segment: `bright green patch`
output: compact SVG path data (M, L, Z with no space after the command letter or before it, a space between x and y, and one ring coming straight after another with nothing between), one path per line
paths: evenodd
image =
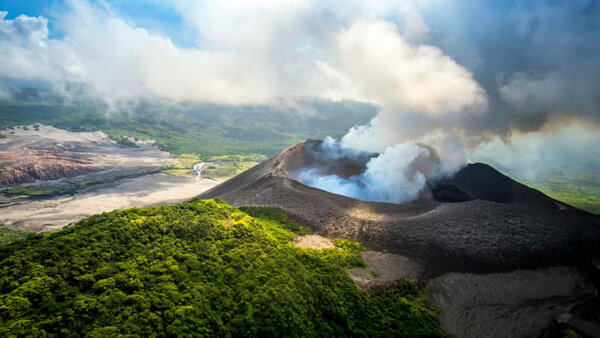
M256 154L232 154L230 155L226 155L210 156L206 158L206 162L228 161L245 162L261 162L267 159L266 155Z
M165 173L173 175L187 175L191 173L193 171L189 169L163 169L162 172Z
M203 171L203 175L210 176L208 177L227 179L237 175L251 168L257 164L256 162L236 162L234 163L227 163L216 166L213 166L213 168L209 167Z
M306 231L275 209L245 208L253 217L218 200L195 200L177 205L115 211L91 217L67 229L53 233L32 236L0 248L0 336L33 336L133 335L142 336L318 336L441 336L433 309L418 292L408 290L376 295L361 293L345 270L361 262L359 253L344 249L311 250L295 247L291 242L295 235Z
M183 164L186 165L191 168L194 165L199 162L201 162L201 159L199 155L195 154L188 154L184 153L177 156L177 160Z
M176 157L177 162L163 168L162 172L169 174L176 175L187 175L193 171L193 167L196 163L201 162L199 155L195 154L181 154Z

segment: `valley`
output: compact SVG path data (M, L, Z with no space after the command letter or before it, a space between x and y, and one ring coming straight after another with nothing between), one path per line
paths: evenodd
M193 197L221 182L221 175L215 175L211 178L185 169L178 176L168 172L175 166L192 166L200 158L180 156L175 159L167 153L157 149L153 142L138 142L135 147L127 147L116 143L102 132L71 132L48 126L38 125L17 127L5 131L6 136L0 139L0 156L3 160L1 177L7 178L0 186L0 224L16 229L36 232L56 230L92 215L113 210L179 202ZM204 162L204 166L219 167L221 162Z

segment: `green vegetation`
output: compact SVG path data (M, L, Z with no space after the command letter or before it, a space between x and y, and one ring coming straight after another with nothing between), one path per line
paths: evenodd
M1 224L0 225L0 246L3 246L18 240L23 239L31 235L31 233L26 231L16 230L5 227Z
M185 175L190 173L193 171L191 166L189 166L183 163L178 162L165 167L161 171L168 174L177 175Z
M549 173L535 180L525 180L525 183L534 187L545 193L551 197L564 202L568 204L596 214L600 214L600 174L581 173L572 176L568 176L562 173L558 173L554 172L554 174Z
M375 113L375 108L370 105L351 102L336 103L316 101L299 102L306 107L291 111L288 107L277 108L266 106L222 106L193 104L165 105L153 103L144 103L119 111L108 112L106 107L98 105L72 105L50 104L10 101L0 101L0 128L41 123L68 130L81 131L102 130L118 143L129 146L133 145L127 138L131 137L137 140L155 140L158 147L173 154L196 153L204 157L224 155L242 155L257 154L271 156L288 146L307 138L322 138L326 136L342 136L352 126L368 122ZM256 161L248 159L239 161Z
M207 176L212 178L227 179L237 175L257 164L258 162L266 159L265 155L254 154L242 155L237 154L233 155L208 156L203 161L214 162L213 164L207 166L203 171L203 176ZM176 156L177 163L164 167L162 172L174 175L186 175L192 172L194 165L202 161L201 156L196 154L184 154Z
M138 146L136 143L131 141L130 137L126 136L121 136L113 135L112 138L116 143L127 147L138 148Z
M542 338L581 338L586 337L582 334L580 334L578 330L569 325L565 323L554 323L542 332L539 337Z
M225 155L213 156L209 156L204 160L207 162L229 161L246 162L261 162L269 158L265 155L257 154L247 154L245 155L235 154L233 155Z
M195 164L202 161L199 155L195 154L185 154L185 153L177 156L177 160L181 163L189 167L190 168L192 168L194 164Z
M190 169L184 168L166 168L161 171L164 173L172 175L186 175L191 173L192 172Z
M67 229L52 233L31 235L0 248L0 336L109 336L126 335L149 336L399 336L441 336L432 308L417 291L401 290L384 294L371 295L360 292L345 270L362 263L358 243L336 241L342 247L324 250L302 249L292 245L293 236L307 231L275 209L245 208L245 213L218 200L195 200L177 205L115 211L90 217Z
M176 156L177 162L163 168L162 172L173 175L186 175L192 172L194 164L200 162L200 156L196 154L184 154L186 153Z
M251 168L257 164L256 162L236 162L232 163L225 163L218 166L210 166L203 171L203 175L215 178L227 179L237 175Z

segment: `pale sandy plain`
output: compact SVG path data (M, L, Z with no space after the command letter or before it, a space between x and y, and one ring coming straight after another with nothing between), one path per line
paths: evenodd
M192 176L175 176L162 173L158 173L119 181L79 191L70 196L61 196L49 199L33 201L26 201L6 207L0 209L0 223L12 228L33 231L49 231L58 229L92 215L117 209L124 209L132 207L142 207L180 202L191 198L220 183L220 181L209 179L203 179Z
M195 173L184 176L177 176L161 173L154 173L131 178L118 179L113 182L95 185L67 195L41 199L28 199L11 201L0 206L0 224L16 229L32 231L49 231L56 230L92 215L117 209L176 203L189 199L220 183L218 180L200 178ZM100 171L71 178L67 178L51 181L42 181L10 186L23 187L49 186L57 184L125 175L145 170L158 169L175 161L167 153L160 151L151 143L140 143L138 148L123 147L110 140L107 135L101 132L71 132L48 126L41 126L37 132L30 125L27 129L17 128L1 133L8 137L0 139L0 151L10 151L20 148L61 150L82 153L92 157L96 166L101 167Z

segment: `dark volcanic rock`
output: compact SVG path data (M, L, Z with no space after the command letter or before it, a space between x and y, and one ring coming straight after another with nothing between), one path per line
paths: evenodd
M459 171L454 178L439 182L433 190L415 202L403 205L360 201L309 187L293 179L293 172L314 160L310 152L319 141L306 141L290 147L274 157L202 194L200 198L221 198L234 205L270 206L280 208L321 235L357 239L369 248L404 255L421 263L426 268L425 277L433 277L449 272L498 272L554 265L577 265L599 256L600 222L598 217L556 201L538 191L520 184L485 164L471 164ZM358 166L353 164L350 171L355 172ZM339 162L330 168L340 167Z
M457 202L463 202L468 201L473 199L469 195L455 185L449 184L437 184L431 189L433 198L437 201L450 203Z
M457 172L451 181L463 191L467 191L471 199L479 199L502 203L509 203L514 199L513 188L513 180L497 171L491 166L481 163L475 163L468 165Z

